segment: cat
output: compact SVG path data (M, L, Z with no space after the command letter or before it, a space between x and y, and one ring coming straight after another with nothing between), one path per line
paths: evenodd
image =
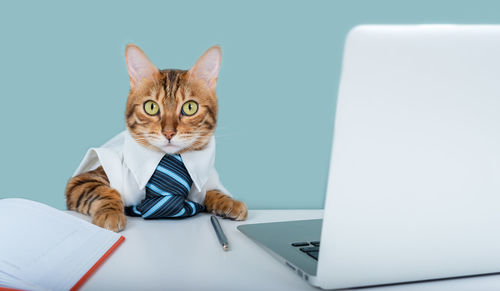
M220 66L221 54L220 47L216 46L210 48L203 54L191 69L187 70L168 69L162 70L157 69L138 46L129 43L124 51L130 82L130 90L126 104L126 126L128 131L138 144L155 151L160 151L166 154L180 154L191 151L199 151L206 147L215 131L217 119L217 98L215 90ZM124 213L124 202L119 192L110 186L110 182L102 166L73 177L67 183L65 192L67 208L91 216L93 224L118 232L126 227L126 217ZM218 189L208 189L203 204L208 212L235 220L246 220L248 213L245 203L232 198ZM194 114L187 116L183 110L191 110ZM163 146L162 142L168 140L168 146ZM194 99L198 102L188 101Z

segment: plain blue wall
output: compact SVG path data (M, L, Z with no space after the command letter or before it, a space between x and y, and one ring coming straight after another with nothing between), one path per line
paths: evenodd
M124 106L129 86L123 55L125 45L130 42L138 44L160 68L189 68L210 45L219 44L223 50L223 61L218 86L220 113L217 133L218 147L216 164L224 184L236 197L245 200L250 208L321 208L323 204L344 38L349 29L358 24L413 23L500 23L499 5L492 1L412 1L119 1L81 1L77 3L40 1L0 3L0 105L0 131L1 137L0 166L0 197L25 197L64 209L64 186L88 148L99 145L124 128Z

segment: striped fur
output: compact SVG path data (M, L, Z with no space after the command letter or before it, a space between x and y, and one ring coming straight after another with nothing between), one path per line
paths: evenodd
M221 53L218 47L210 48L190 71L172 69L158 70L152 65L139 48L133 45L128 45L126 51L133 50L134 58L139 55L138 60L127 57L131 87L126 106L125 118L128 131L135 140L144 146L155 150L178 154L189 151L203 149L208 143L216 128L218 107L215 86L217 78L216 72L209 80L196 77L207 75L198 73L207 68L213 71L213 67L207 66L206 59ZM70 179L66 188L66 201L68 209L92 216L92 222L97 225L115 231L120 231L126 226L126 218L124 214L124 207L120 194L114 189L110 187L109 181L103 169L100 167L94 170L77 176ZM207 194L204 203L208 211L224 217L239 220L246 219L248 211L244 203L233 199L217 190L209 190ZM181 115L181 107L187 101L195 101L198 105L198 112L191 116ZM155 101L160 107L159 114L151 116L147 114L144 109L145 102L150 100ZM144 78L137 77L130 68L138 62L143 62L144 67L149 70ZM169 148L163 148L167 131L174 132L172 142L178 144L173 152L169 152Z
M84 214L92 216L92 223L97 225L117 232L122 230L126 224L126 219L124 213L124 206L120 194L114 189L110 187L109 181L102 167L98 167L97 169L77 176L70 179L66 187L66 200L67 208Z

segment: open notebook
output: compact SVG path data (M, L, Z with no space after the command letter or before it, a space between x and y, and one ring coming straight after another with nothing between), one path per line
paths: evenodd
M0 200L0 289L4 287L29 290L63 290L78 289L84 282L124 239L124 237L113 232L98 227L64 212L40 203L24 199L8 198Z

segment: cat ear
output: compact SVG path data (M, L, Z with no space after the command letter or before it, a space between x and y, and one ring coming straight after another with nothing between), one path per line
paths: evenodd
M198 60L195 64L189 71L189 77L191 80L195 80L202 81L206 85L209 90L215 90L216 84L221 62L221 50L219 46L213 46L206 51Z
M154 80L160 76L159 71L156 67L147 57L141 49L137 46L133 44L127 44L125 51L125 57L130 80L131 89L135 89L144 79L149 80Z

